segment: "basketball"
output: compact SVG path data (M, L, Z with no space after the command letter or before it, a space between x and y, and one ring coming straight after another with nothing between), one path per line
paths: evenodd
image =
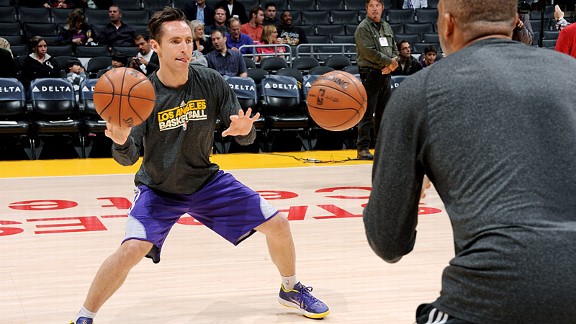
M317 125L327 130L336 131L341 131L349 129L357 125L364 115L367 107L367 95L365 89L360 80L353 75L343 71L335 70L322 75L316 80L312 84L307 96L308 110L311 117Z
M124 127L131 127L136 126L142 123L149 117L153 110L155 102L155 91L153 85L144 74L134 69L122 67L123 68L114 68L108 71L100 77L95 86L93 96L94 105L96 110L102 119L114 125Z

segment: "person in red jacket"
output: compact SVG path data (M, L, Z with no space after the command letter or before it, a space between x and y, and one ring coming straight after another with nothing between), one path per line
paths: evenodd
M576 58L576 24L571 24L562 29L559 35L556 45L555 50L564 53Z

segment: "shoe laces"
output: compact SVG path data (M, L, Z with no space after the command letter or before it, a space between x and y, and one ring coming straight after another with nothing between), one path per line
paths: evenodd
M300 296L299 294L300 300L300 307L305 307L307 304L310 305L315 303L319 300L310 293L314 290L313 289L312 287L307 287L301 284L301 286L299 290Z

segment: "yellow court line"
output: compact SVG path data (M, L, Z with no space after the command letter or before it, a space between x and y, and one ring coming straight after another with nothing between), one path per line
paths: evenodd
M224 170L260 168L307 167L334 165L347 165L372 163L368 161L350 160L356 158L356 150L341 150L337 151L313 151L251 154L244 153L228 154L215 154L210 159ZM115 174L133 174L138 170L141 161L132 166L121 166L110 158L91 158L87 159L47 160L21 161L0 161L0 178L35 177L84 175ZM318 161L326 163L313 163Z

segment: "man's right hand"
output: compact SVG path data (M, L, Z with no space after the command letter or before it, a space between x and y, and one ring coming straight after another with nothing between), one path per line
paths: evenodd
M114 125L108 122L106 122L106 126L105 135L110 138L113 142L119 145L123 145L127 142L130 132L131 128L129 127L122 127Z

